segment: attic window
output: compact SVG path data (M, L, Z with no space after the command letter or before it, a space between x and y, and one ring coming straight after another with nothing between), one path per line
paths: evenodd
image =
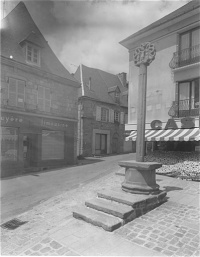
M118 98L119 98L120 94L118 91L115 91L115 97Z
M32 45L28 44L26 46L26 61L29 63L39 66L40 64L40 52L39 48L36 47Z

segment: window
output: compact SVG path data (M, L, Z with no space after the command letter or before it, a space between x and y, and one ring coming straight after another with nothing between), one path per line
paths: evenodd
M42 87L43 86L38 86L38 109L41 111L50 112L51 110L51 93L50 88Z
M2 127L1 130L1 160L4 161L17 161L17 157L18 141L18 129L16 128L6 127Z
M47 160L60 159L64 159L64 132L58 131L53 131L43 130L42 133L42 160Z
M181 64L183 65L188 63L188 61L193 61L190 63L197 61L200 55L200 46L199 48L200 42L200 28L195 28L195 29L188 31L184 33L180 34L179 45L179 62L180 66Z
M31 63L36 65L40 65L40 52L38 48L34 46L27 44L26 49L26 59L28 63Z
M108 122L109 120L109 110L106 108L101 108L101 121L103 121Z
M118 103L120 102L120 92L119 91L115 91L115 102Z
M118 98L119 98L120 94L118 91L115 91L115 97Z
M180 82L178 86L178 107L179 117L194 116L198 116L199 114L199 79L194 79L196 80L190 81Z
M114 120L115 122L119 122L120 120L120 112L115 111L114 114Z
M9 95L8 104L11 106L24 107L25 84L25 81L17 79L11 78L9 78Z

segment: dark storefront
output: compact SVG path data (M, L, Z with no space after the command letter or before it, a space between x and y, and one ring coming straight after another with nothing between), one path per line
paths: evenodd
M65 120L40 117L32 115L28 115L13 113L6 113L1 113L1 176L3 177L39 170L43 170L48 168L68 165L74 163L74 134L76 123L75 121L71 121Z

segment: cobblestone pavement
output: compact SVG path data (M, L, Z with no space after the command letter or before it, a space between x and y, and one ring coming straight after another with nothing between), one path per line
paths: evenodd
M43 255L87 256L91 255L96 256L104 255L121 256L199 256L200 247L199 244L199 213L199 195L200 191L198 182L186 181L157 175L157 183L168 192L168 201L159 207L136 219L117 230L113 232L107 232L100 228L93 226L82 221L77 220L72 217L72 211L76 205L84 204L85 201L95 197L98 190L106 188L113 189L120 185L124 178L113 173L90 183L52 198L47 201L40 204L31 210L16 217L23 221L28 221L27 223L14 230L1 229L1 255Z

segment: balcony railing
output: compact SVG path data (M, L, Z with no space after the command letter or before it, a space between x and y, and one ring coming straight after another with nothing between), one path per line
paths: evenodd
M199 116L199 99L191 98L192 99L188 99L177 101L173 101L172 105L168 113L170 117L182 117L195 116Z
M170 68L173 69L180 67L181 67L195 63L196 63L200 62L200 45L194 45L196 46L179 51L175 52L171 61L169 64Z

